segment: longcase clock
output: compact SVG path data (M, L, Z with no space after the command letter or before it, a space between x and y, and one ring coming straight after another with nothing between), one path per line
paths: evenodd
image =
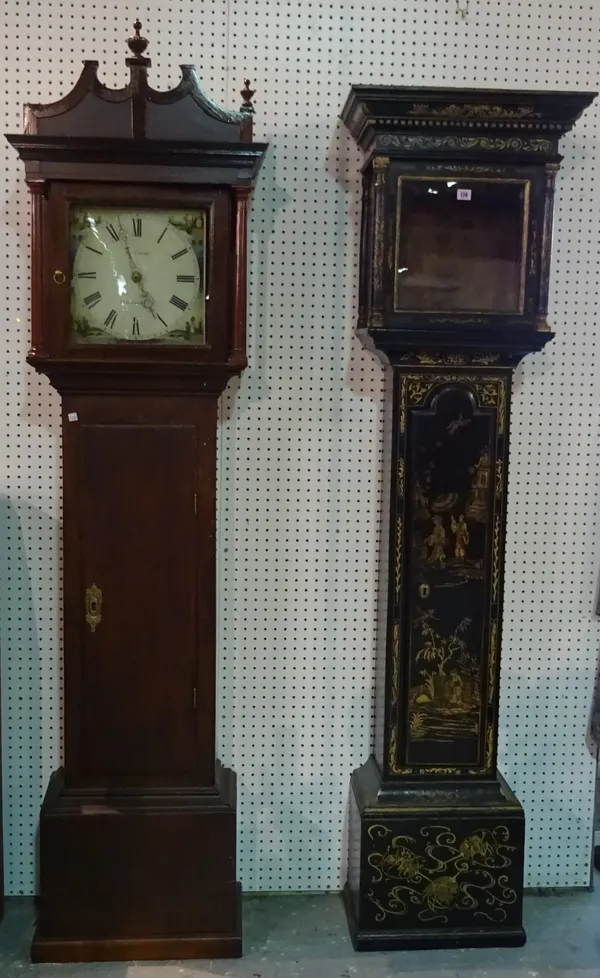
M364 152L359 336L389 367L393 383L386 439L388 545L381 555L382 611L374 755L353 775L350 802L350 851L345 903L353 943L358 950L523 944L522 918L524 811L496 767L511 380L513 369L526 354L541 350L552 337L547 321L554 183L560 160L558 142L594 98L593 94L354 86L341 116Z
M236 879L235 775L215 761L215 455L218 399L229 379L245 367L246 224L249 195L267 147L252 142L252 94L246 82L241 112L223 111L203 93L192 66L184 66L178 87L159 93L148 85L146 45L138 24L128 43L130 80L123 90L108 90L97 80L97 62L88 61L74 90L58 103L26 106L26 135L7 137L23 159L32 199L32 348L28 361L61 392L63 429L65 764L52 778L42 806L39 841L40 897L32 959L46 961L234 956L241 954L240 889Z

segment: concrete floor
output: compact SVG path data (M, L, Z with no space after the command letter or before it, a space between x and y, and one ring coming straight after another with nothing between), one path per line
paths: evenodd
M506 978L600 978L600 887L595 892L525 898L525 922L529 942L524 948L354 954L349 940L340 897L334 895L245 897L244 906L245 957L239 960L149 964L30 965L28 958L34 912L31 901L23 899L8 900L5 920L0 927L0 978L170 978L357 978Z

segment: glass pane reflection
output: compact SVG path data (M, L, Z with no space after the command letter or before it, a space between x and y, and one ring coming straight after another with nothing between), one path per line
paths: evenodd
M399 229L397 253L395 304L396 310L514 313L522 311L525 255L526 248L524 237L527 229L529 185L525 182L401 178L399 185Z

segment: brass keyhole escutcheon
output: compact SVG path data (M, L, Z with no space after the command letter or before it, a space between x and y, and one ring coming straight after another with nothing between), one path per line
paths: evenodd
M420 598L425 599L429 597L430 593L430 586L426 583L422 583L419 587L419 594Z
M95 632L96 628L102 620L101 616L102 592L94 583L92 586L86 589L85 598L85 619L92 632Z
M53 278L55 284L60 285L64 284L66 280L66 274L61 270L58 269L54 271Z

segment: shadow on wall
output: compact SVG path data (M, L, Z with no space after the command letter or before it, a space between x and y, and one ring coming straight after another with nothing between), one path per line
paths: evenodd
M271 304L271 294L277 296L278 285L272 283L273 269L272 255L278 244L274 240L277 225L282 213L293 198L279 183L277 177L275 148L270 133L266 138L269 145L252 198L250 210L248 242L248 266L247 327L248 365L241 376L231 379L220 401L220 421L227 422L236 411L235 402L241 383L244 387L245 397L236 410L246 409L247 404L269 398L270 388L269 365L273 350L269 339L271 332L271 319L279 315L280 303ZM277 323L278 334L287 339L284 323Z
M343 191L339 199L337 222L341 232L336 238L336 278L343 284L342 291L346 298L345 308L341 311L342 323L346 324L342 340L345 344L348 336L350 341L347 359L346 384L358 397L372 400L381 409L383 378L383 366L375 354L365 348L355 333L358 323L359 278L360 258L360 236L362 209L362 195L360 171L364 158L341 120L337 119L336 126L332 133L326 164L326 172L337 181Z
M254 606L241 590L234 596L232 562L223 561L230 621L254 620L252 631L237 648L228 647L227 669L220 671L220 702L235 703L234 677L244 671L243 650L266 648L255 674L264 676L263 710L271 710L275 725L258 723L254 745L246 743L231 756L232 741L224 720L220 721L221 758L238 771L239 849L243 855L246 888L274 890L300 875L303 881L337 880L346 859L345 813L351 772L368 758L371 738L373 578L377 558L378 482L381 461L378 438L360 440L352 412L357 410L365 431L372 432L381 409L381 382L372 383L372 360L354 336L359 204L350 195L345 172L359 173L354 160L345 164L348 137L342 129L329 136L329 121L280 132L264 163L252 206L251 308L250 367L245 371L235 401L221 410L222 422L237 414L241 422L234 437L222 433L222 456L227 459L220 488L239 516L222 520L218 533L229 554L242 547L259 568L267 553L275 563L289 539L297 541L300 554L315 552L315 569L306 570L308 585L283 588L269 566L269 586L279 587L274 613L260 592ZM281 528L280 543L261 535L258 521L244 518L244 510L256 505L229 459L235 454L266 470L277 451L277 482L301 488L279 488L275 481L262 510L267 525ZM316 620L302 618L301 633L293 639L297 690L284 685L280 699L277 684L285 675L278 661L299 609L295 588L303 590L302 609L314 600L319 613ZM313 147L323 136L331 142L326 167L315 169ZM359 496L365 519L358 527L347 507ZM357 464L363 468L365 484L347 488ZM303 686L314 691L315 710L302 705ZM228 623L222 634L221 649L236 635ZM348 689L361 690L351 707L347 707ZM368 560L371 566L361 577L355 566ZM292 527L299 524L308 528L305 541ZM319 259L324 252L332 256L333 270ZM241 442L255 437L251 455ZM370 452L369 470L358 456ZM261 607L272 616L267 629ZM269 424L277 427L269 444ZM314 197L323 202L315 212Z
M308 785L302 780L290 780L289 767L300 759L304 748L301 731L294 728L275 725L266 734L262 752L251 761L252 779L251 783L244 765L238 772L238 813L242 807L254 814L245 821L246 827L239 826L239 845L244 847L250 872L255 878L260 874L262 890L271 891L284 890L290 878L294 878L293 864L296 860L304 865L304 872L310 871L310 860L320 861L322 852L329 850L331 826L307 815L307 793L315 793L313 801L315 811L319 810L318 797L326 785ZM315 866L313 872L316 877L319 869Z
M11 868L17 879L30 860L32 839L37 833L40 807L50 774L59 756L60 690L49 688L49 670L55 669L54 676L58 677L58 666L59 647L58 634L53 642L54 648L40 648L38 622L44 618L45 607L36 607L30 567L37 555L35 548L38 540L57 539L59 522L35 507L0 496L0 639L1 663L4 852L10 852L19 865L4 864L8 892L21 893L16 880L11 887ZM57 632L58 620L49 623L49 636ZM8 844L8 832L19 835ZM40 605L46 601L40 590ZM37 883L37 858L34 878ZM47 743L54 738L54 745Z
M590 814L590 746L583 723L580 734L573 735L572 700L564 696L564 689L585 689L586 675L574 675L574 668L561 668L560 663L549 663L547 669L537 666L535 676L527 676L507 663L502 668L498 767L525 808L527 825L526 846L530 853L539 846L539 836L543 833L549 850L557 853L556 861L547 865L546 874L549 880L556 876L557 882L540 883L544 886L561 886L559 878L567 865L572 887L587 887L589 883L593 823ZM530 706L517 723L505 724L504 717L506 706L517 697ZM573 844L576 838L586 840L580 845Z
M307 890L323 891L322 879L337 879L340 890L346 879L348 839L348 803L351 772L365 762L370 754L372 698L372 689L366 688L362 697L353 697L343 724L298 728L277 725L264 732L265 740L261 754L255 754L238 765L238 812L245 808L245 818L238 816L238 845L244 849L250 879L243 885L250 891L254 890L259 876L262 890L284 892L290 879L304 878ZM311 765L311 750L314 746L314 755L324 757L319 780ZM290 778L290 770L299 767L306 777ZM340 774L340 757L346 767Z

